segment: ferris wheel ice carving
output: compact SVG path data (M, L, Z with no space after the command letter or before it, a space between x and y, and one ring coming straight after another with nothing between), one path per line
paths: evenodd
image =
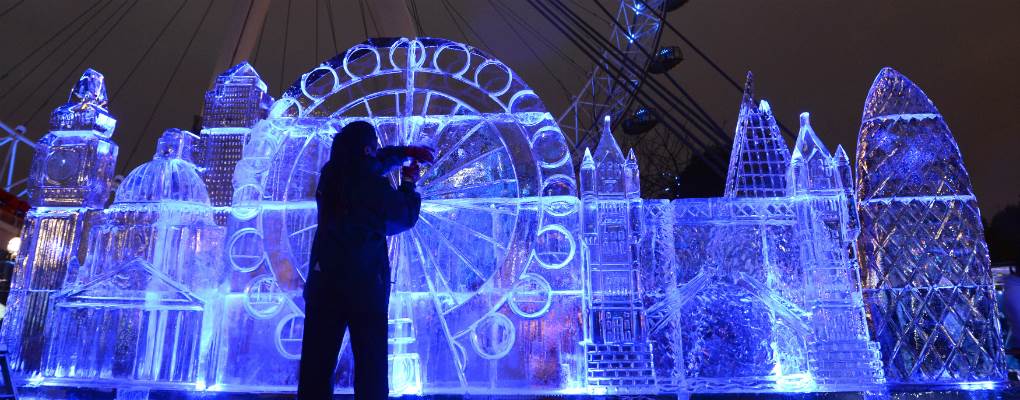
M548 309L553 289L538 270L561 268L573 260L578 247L568 230L555 223L555 218L576 213L576 186L567 142L536 94L505 64L470 46L441 39L367 40L303 75L272 107L269 119L256 126L235 174L234 216L252 226L231 238L229 259L238 271L251 271L256 263L269 271L281 292L287 294L297 319L303 306L300 291L307 273L310 244L316 228L314 194L320 168L327 160L333 135L345 124L358 119L375 124L381 145L424 144L437 149L436 162L426 168L418 189L423 197L422 214L413 230L391 238L391 256L396 282L395 291L429 292L462 370L469 347L480 357L494 360L508 354L515 340L513 323L497 310L504 304L522 318L540 318ZM424 288L405 281L401 271L412 269L425 277ZM267 283L261 280L258 285L265 291ZM276 310L264 305L255 310Z

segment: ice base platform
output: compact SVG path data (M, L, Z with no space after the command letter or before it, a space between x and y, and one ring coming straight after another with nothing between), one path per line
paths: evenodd
M766 400L1001 400L1020 399L1020 382L996 383L983 383L948 385L887 385L874 390L837 392L798 393L683 393L648 395L596 395L574 394L548 394L528 393L529 389L521 388L519 393L477 394L450 393L442 394L390 396L394 399L452 400L460 399L509 400L557 399L586 400L590 399L609 400L652 400L681 399L730 400L743 399ZM52 399L73 400L226 400L254 399L259 400L290 400L295 397L293 392L258 392L190 391L143 387L125 388L35 386L18 388L18 400L48 400ZM353 395L349 393L337 393L333 399L353 399Z

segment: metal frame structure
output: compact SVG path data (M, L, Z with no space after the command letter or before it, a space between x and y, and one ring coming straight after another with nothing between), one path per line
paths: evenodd
M14 175L19 147L19 145L25 146L34 151L36 143L29 139L25 136L26 128L20 125L13 128L0 121L0 152L3 152L2 164L0 164L0 177L3 190L18 197L24 197L27 193L27 174L22 178L15 180Z
M600 122L606 115L610 116L614 127L622 121L621 115L630 108L634 100L633 94L647 77L647 73L638 74L631 71L625 72L622 77L629 85L621 85L608 71L613 69L605 66L595 65L582 89L575 95L571 104L557 119L558 124L571 142L575 162L579 162L581 155L586 147L595 148L594 142ZM660 12L648 12L644 2L633 0L622 0L619 5L616 16L617 23L612 24L610 38L616 49L638 64L647 66L650 60L641 48L657 48L662 34L662 24L658 16ZM607 48L602 55L601 63L614 64ZM648 6L661 9L662 1L649 1Z

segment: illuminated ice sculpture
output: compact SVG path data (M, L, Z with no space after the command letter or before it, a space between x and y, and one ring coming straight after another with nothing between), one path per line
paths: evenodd
M303 331L303 287L316 216L314 189L334 136L346 122L365 119L377 127L380 144L424 144L437 149L437 161L426 168L419 189L424 199L421 218L413 229L390 239L394 286L390 304L390 385L393 393L616 393L856 390L885 382L878 345L869 336L856 253L858 232L876 226L858 223L848 157L840 146L831 154L815 134L805 113L792 153L781 136L768 102L754 100L750 76L742 99L724 198L666 200L640 199L637 155L624 153L607 128L594 152L587 150L576 180L568 143L536 94L504 63L470 46L440 39L371 39L305 73L267 110L266 86L246 62L224 73L206 97L205 125L201 135L171 129L161 137L155 158L134 170L121 186L112 205L104 208L116 152L100 74L87 71L72 103L55 111L54 126L33 162L32 203L15 274L10 316L2 328L17 372L37 384L171 387L215 391L293 391ZM351 356L346 344L336 371L339 392L351 390ZM960 346L957 352L979 357L977 346ZM994 379L998 376L978 371L966 379ZM861 245L863 260L871 260L870 247Z
M54 110L51 116L51 130L37 143L28 181L29 202L32 207L26 216L8 302L8 312L3 321L2 334L10 354L9 361L13 370L33 374L39 372L46 343L44 329L52 296L64 287L66 279L72 278L75 271L67 266L79 259L78 251L90 223L107 203L119 147L111 139L117 122L107 111L107 97L103 74L88 68L72 91L68 102Z
M851 252L857 234L856 216L849 190L849 162L841 148L831 156L812 130L806 113L801 116L801 127L792 157L784 142L767 101L755 102L749 73L740 110L728 174L725 197L704 199L645 200L646 232L642 235L641 264L650 335L655 349L656 375L663 390L710 391L793 391L842 390L872 386L884 382L876 344L869 340L856 263Z
M316 224L314 194L320 167L326 162L333 135L345 124L358 119L374 123L382 145L420 143L437 149L436 162L425 169L419 188L423 197L422 216L414 229L390 239L394 285L391 300L391 388L394 393L428 391L514 391L526 388L539 393L583 389L582 279L577 238L579 200L567 142L536 94L504 63L470 46L438 39L372 39L302 75L271 108L269 118L255 126L234 175L233 215L226 251L236 292L228 297L225 311L232 322L224 327L219 383L225 385L293 385L300 348L303 301L300 294L306 275L309 248ZM350 387L350 351L344 348L338 375L340 385Z
M65 289L54 296L46 327L46 349L43 362L43 375L57 379L90 382L98 379L194 384L203 382L219 308L222 278L221 245L226 231L213 222L213 211L206 188L191 160L191 152L196 136L186 131L170 128L159 139L154 159L134 169L118 187L113 204L104 210L100 219L89 231L87 254L83 264L71 263L68 268L75 271L65 285Z
M857 150L857 187L862 233L859 246L865 271L866 293L877 339L882 345L886 372L891 381L908 383L1001 380L1005 377L1005 359L1002 349L996 300L979 209L958 146L942 116L923 91L907 78L891 68L885 68L875 78L865 103Z

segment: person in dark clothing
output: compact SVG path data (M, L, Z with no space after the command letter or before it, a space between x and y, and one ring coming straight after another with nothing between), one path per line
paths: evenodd
M415 146L396 146L379 149L374 128L368 122L353 122L344 127L333 142L330 159L322 169L317 189L318 224L309 261L309 272L303 295L306 302L302 351L299 369L298 400L331 399L334 385L333 376L345 330L349 329L355 365L354 390L357 399L382 399L388 396L387 345L387 320L390 274L386 237L410 229L418 219L421 199L414 187L419 174L417 162L432 162L431 149ZM385 174L410 159L411 166L403 167L401 184L394 190Z

